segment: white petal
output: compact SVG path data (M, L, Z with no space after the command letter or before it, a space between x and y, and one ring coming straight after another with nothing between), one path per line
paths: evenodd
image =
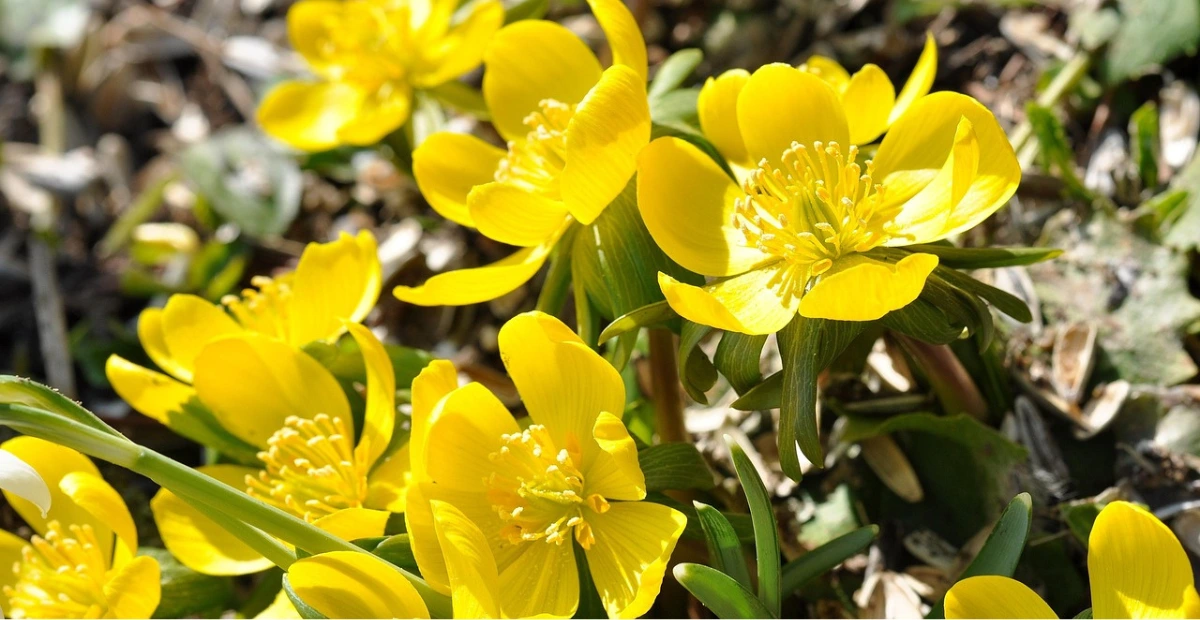
M0 488L32 503L38 507L44 518L51 505L51 496L48 486L36 470L26 463L8 451L0 450Z

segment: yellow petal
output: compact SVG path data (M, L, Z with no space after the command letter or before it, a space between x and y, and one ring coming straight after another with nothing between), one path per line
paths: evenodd
M0 489L14 496L30 502L43 514L47 513L51 506L52 501L49 487L38 472L30 465L11 453L0 449Z
M286 590L281 588L272 603L255 616L256 619L279 620L299 620L301 617L288 596Z
M850 81L850 74L837 61L830 58L818 55L813 55L797 68L803 71L813 74L824 81L840 94L845 90Z
M117 568L104 585L104 592L109 606L106 617L115 618L146 619L151 618L161 599L160 570L158 562L153 557L141 556Z
M182 381L190 383L191 377L190 367L185 367L172 357L167 346L162 322L163 310L159 308L148 308L139 315L137 327L139 340L147 354L156 365L165 372Z
M337 130L338 143L361 146L370 146L379 142L389 134L398 129L408 120L412 107L412 96L411 87L406 83L394 81L385 83L377 90L365 93L357 110Z
M405 444L395 452L380 462L371 470L368 481L368 495L364 503L367 507L397 513L405 513L406 505L405 489L407 481L411 474L410 461L410 444Z
M372 466L388 447L394 431L396 414L395 400L396 386L392 363L384 347L369 329L359 324L346 324L362 353L366 372L366 400L363 427L355 451L356 462Z
M168 376L132 363L116 355L111 355L106 362L105 369L107 377L115 392L135 410L165 425L169 425L172 413L182 411L183 405L196 395L193 388Z
M566 209L583 224L591 224L624 189L636 168L638 152L649 142L651 125L644 78L624 65L615 65L605 71L596 85L583 100L568 125L566 163L561 176L560 189Z
M658 246L673 260L691 271L709 276L720 277L740 274L771 258L757 249L746 246L744 235L732 226L735 200L744 194L735 182L707 155L686 141L672 137L663 137L652 142L639 154L637 189L639 208L646 226Z
M914 69L899 94L889 117L889 125L894 123L904 114L914 102L929 93L937 72L937 46L932 34L927 32L923 50Z
M342 2L334 0L303 0L291 6L287 13L287 23L289 39L294 49L303 56L315 73L328 76L337 74L351 68L357 55L354 43L376 37L381 29L381 13L366 2Z
M321 244L311 243L305 248L292 280L292 295L288 303L289 339L291 344L298 347L314 341L336 338L346 330L343 321L358 323L370 312L378 298L382 284L381 266L374 236L365 230L353 236L343 232L337 241Z
M971 212L964 212L958 208L976 177L980 157L979 144L970 121L964 117L959 122L948 159L933 180L903 206L902 210L893 220L893 224L903 236L892 240L894 245L906 245L912 243L926 243L947 237L947 231L953 231L975 215Z
M314 525L327 532L347 541L383 536L385 532L390 513L386 511L363 508L348 508L333 513L320 518L313 522Z
M370 554L351 551L334 551L299 560L288 569L287 579L294 593L302 600L328 618L429 618L429 612L422 599L408 579L392 565Z
M450 489L438 484L422 482L411 484L408 489L405 522L414 556L422 575L435 590L448 595L452 593L448 573L447 561L436 533L432 503L438 501L454 506L464 513L481 531L491 550L499 571L508 566L523 546L510 544L500 536L504 523L480 484L469 491Z
M29 545L28 541L5 530L0 530L0 566L13 567L20 563L23 559L23 549ZM13 587L17 582L16 572L12 570L0 571L0 592L4 588ZM5 618L12 618L12 609L6 596L0 596L0 608Z
M871 321L881 318L889 312L906 306L919 296L929 275L938 263L937 257L929 254L911 254L893 265L855 254L836 259L832 269L824 274L804 296L800 304L800 314L806 317L848 321Z
M336 379L313 358L286 344L257 334L248 334L216 341L207 346L196 361L195 387L200 400L208 406L223 428L252 445L265 448L271 435L283 427L287 416L312 418L321 413L340 418L348 425L352 425L349 404Z
M1108 504L1096 519L1089 538L1088 551L1088 572L1090 578L1094 618L1200 618L1200 599L1194 586L1192 569L1187 554L1171 530L1148 511L1132 504L1118 501Z
M471 135L446 132L439 132L428 137L413 153L413 173L419 188L432 207L443 217L465 226L475 226L467 206L467 198L473 187L492 182L499 163L505 156L505 151Z
M591 513L586 517L595 535L595 543L585 552L593 580L606 610L611 618L637 618L649 610L660 590L667 563L687 522L685 515L666 506L649 502L623 502L612 504L609 510L601 514Z
M166 549L184 565L200 573L211 575L241 575L260 572L274 565L239 539L211 520L205 514L166 489L160 489L149 504ZM246 489L246 476L257 476L259 469L230 465L213 465L196 468L200 472L238 489Z
M608 499L635 501L644 499L646 495L645 478L639 464L637 447L626 426L618 416L605 411L597 417L593 431L593 437L600 449L591 465L584 474L584 496L598 494Z
M485 0L469 5L469 14L442 36L438 37L430 46L421 49L422 63L414 71L413 82L416 87L430 88L451 80L471 71L480 65L489 42L505 21L503 4L497 0ZM452 7L453 3L441 2Z
M688 320L720 329L754 335L770 334L782 329L796 316L801 301L795 295L786 299L778 294L774 282L784 265L778 262L701 288L679 282L664 273L659 273L659 284L671 308Z
M496 469L490 454L498 451L503 443L502 435L521 432L511 414L491 392L481 384L472 383L456 390L444 398L435 409L426 440L425 463L427 475L441 487L465 490L479 490L481 483Z
M132 516L124 501L114 488L97 475L82 471L74 471L63 477L58 484L60 490L78 506L87 512L97 521L105 523L117 536L117 540L123 548L119 547L116 557L123 561L133 557L138 549L137 529Z
M877 65L868 64L853 75L841 96L843 104L851 113L847 115L849 127L850 141L854 144L868 144L880 136L889 126L889 116L895 104L895 90L889 78Z
M846 116L837 94L829 85L816 76L783 64L768 64L753 73L738 98L738 121L750 159L756 162L763 159L777 166L783 153L794 141L807 146L817 141L849 145L849 133Z
M41 508L5 489L3 494L12 507L37 534L45 535L49 521L57 521L63 525L90 525L94 530L107 558L111 548L110 529L105 520L97 519L85 508L75 503L60 487L60 482L69 475L76 472L83 472L99 478L101 474L91 460L77 451L37 438L26 436L19 436L0 444L0 449L8 452L34 469L46 484L50 493L50 506L44 518Z
M905 203L913 199L941 173L959 138L961 121L965 116L973 132L979 155L976 175L969 188L956 205L943 237L972 228L1005 204L1015 191L1021 176L1020 166L1005 134L990 111L972 98L957 93L939 92L921 98L887 132L874 159L876 180L886 187L884 208ZM940 205L921 202L903 206L905 211L935 209ZM897 238L889 245L903 245L915 241ZM916 243L932 241L936 238L921 238Z
M454 613L458 618L502 618L497 598L499 577L494 557L482 532L464 513L448 503L434 500L432 507L435 530L446 560Z
M546 427L557 446L580 445L583 455L582 470L587 471L596 446L590 441L597 418L603 412L623 414L625 405L625 387L620 375L611 364L585 344L575 333L556 318L540 312L530 312L516 316L501 327L499 335L499 346L502 359L533 421Z
M475 187L470 193L467 202L471 218L479 232L492 239L511 245L523 247L536 246L555 236L564 225L568 214L561 202L505 184L490 182Z
M285 81L272 88L260 103L256 114L258 123L265 133L299 150L313 152L331 149L342 144L339 133L346 124L358 114L367 93L349 84L340 82L317 82Z
M396 286L392 293L402 301L423 306L456 305L467 305L492 300L512 292L533 277L545 261L553 247L553 242L537 246L524 248L501 260L486 266L452 271L433 276L422 285L417 287Z
M177 376L181 381L192 382L195 362L196 358L207 344L216 339L244 331L223 309L197 296L188 294L178 294L170 297L162 312L162 330L164 342L172 360L179 365L183 374Z
M507 617L520 618L537 616L566 618L572 616L578 607L579 599L579 579L572 544L561 544L535 543L518 546L515 551L516 555L507 567L501 569L499 577L499 590L502 610Z
M697 103L697 111L702 131L709 140L729 162L745 166L752 165L747 152L738 123L737 112L738 97L751 75L743 69L732 69L717 76L708 78L700 91Z
M622 0L587 0L605 35L613 56L613 64L627 66L635 72L640 83L644 85L647 80L647 63L646 44L636 20Z
M445 396L458 389L458 379L456 370L452 363L444 360L434 360L422 370L414 380L411 387L412 397L412 408L410 438L407 445L411 461L411 469L414 480L421 482L425 481L425 453L428 431L435 410Z
M522 139L529 130L523 122L526 116L538 109L538 103L545 98L568 104L578 104L601 77L601 66L586 44L568 29L556 23L538 20L522 20L501 29L493 39L484 57L485 69L483 92L495 126L506 140Z
M945 609L945 617L950 620L978 618L979 619L1003 619L1007 618L1028 619L1056 619L1057 615L1039 596L1022 583L1007 577L989 575L972 577L957 582L946 594L944 603ZM1097 618L1106 617L1096 613Z

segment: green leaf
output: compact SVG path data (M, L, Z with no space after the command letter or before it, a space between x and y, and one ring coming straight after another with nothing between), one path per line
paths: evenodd
M670 91L650 101L650 108L652 123L652 139L660 137L660 132L667 128L697 137L707 143L699 129L699 119L697 109L697 105L699 94L699 88L683 88Z
M782 400L783 372L776 372L767 377L759 383L748 390L730 405L732 408L745 411L751 411L778 408Z
M549 0L518 0L515 2L505 2L505 25L522 20L538 20L545 16L549 8Z
M700 502L693 502L697 512L697 519L703 528L711 562L714 568L729 576L747 590L753 586L746 562L741 541L729 521L716 508Z
M1089 607L1073 617L1077 620L1091 620L1093 617L1093 609Z
M878 534L879 526L871 525L853 531L837 538L806 553L799 558L788 563L782 568L781 579L782 592L786 595L796 591L810 581L824 574L851 557L866 549Z
M817 419L817 376L844 350L864 328L865 323L814 319L798 316L778 333L778 340L783 367L778 442L781 466L785 474L798 482L801 477L801 466L795 449L797 444L808 460L819 467L824 462Z
M395 535L354 540L354 544L364 549L398 567L411 571L419 570L411 548L411 544L408 533Z
M1091 200L1093 196L1092 192L1084 186L1075 169L1074 154L1061 123L1052 110L1031 101L1026 105L1026 114L1037 141L1044 168L1057 171L1067 190L1070 194L1085 200Z
M645 477L646 488L648 492L690 489L711 489L715 486L712 473L703 457L694 444L683 442L671 442L648 447L638 451L638 461Z
M1000 311L1016 320L1025 323L1032 321L1032 314L1025 302L1011 294L999 289L983 283L963 273L939 265L934 271L933 276L940 278L955 287L984 299Z
M152 557L158 562L160 569L161 597L159 604L152 616L156 618L214 617L226 611L234 596L234 588L230 578L201 574L183 565L164 549L148 547L138 548L138 555Z
M1154 101L1148 101L1138 108L1131 116L1130 123L1131 154L1144 188L1155 189L1159 183L1158 179L1159 173L1158 163L1160 146L1159 133L1159 117L1157 107Z
M1175 175L1171 182L1171 187L1188 192L1187 206L1182 208L1167 224L1167 229L1163 234L1163 240L1169 246L1180 249L1190 249L1196 247L1200 240L1200 151L1198 151L1187 165Z
M648 96L653 107L655 100L660 98L679 87L703 60L703 53L700 49L688 48L676 52L667 58L660 66L648 89Z
M925 299L920 298L902 308L889 312L882 320L883 325L892 330L932 344L944 344L952 342L960 338L963 331L962 327L951 324L939 306Z
M286 230L298 213L303 183L301 172L295 161L262 134L247 127L238 127L220 131L205 141L192 145L180 154L180 164L184 176L222 218L236 225L247 234L256 237L278 236Z
M1151 240L1164 241L1178 221L1188 212L1189 202L1189 191L1182 189L1169 189L1150 198L1137 207L1133 213L1135 217L1134 222L1139 232ZM1178 174L1174 180L1179 179Z
M1120 0L1118 4L1120 15L1120 26L1110 42L1100 65L1100 74L1111 85L1147 74L1181 54L1194 54L1200 41L1200 4L1193 0Z
M414 97L414 106L409 121L409 127L412 133L411 145L413 149L420 146L429 136L444 130L447 121L445 113L436 97L427 95L418 91Z
M985 575L1012 576L1025 546L1032 520L1032 502L1029 493L1021 493L1015 497L1001 515L997 523L978 554L958 578L959 581L971 577ZM939 601L926 617L938 619L944 618L944 601Z
M613 338L638 329L659 326L678 317L676 313L665 300L638 308L617 318L604 329L599 336L597 344L602 344Z
M444 105L484 121L491 121L490 112L480 90L460 81L453 80L431 88L427 92Z
M9 375L0 375L0 403L25 405L60 415L90 427L124 439L123 435L108 425L93 413L74 401L45 385L25 378Z
M918 244L903 248L912 252L932 254L938 256L940 265L956 269L975 269L1028 265L1059 257L1063 250L1055 248L1019 247L961 248L936 244Z
M773 618L777 617L747 589L732 578L712 568L703 565L691 563L681 563L673 569L674 576L686 589L719 618L723 619L746 618Z
M282 586L288 598L296 609L301 618L308 619L315 619L317 620L327 618L325 616L302 600L294 591L290 585L288 575L284 574L282 582Z
M780 554L778 530L773 507L768 492L757 471L740 444L726 434L725 441L729 448L734 466L746 496L753 523L759 584L758 597L771 613L771 617L778 617L781 610Z
M682 384L689 396L695 401L703 404L707 403L706 391L712 388L717 379L717 373L711 362L698 345L713 328L685 320L681 331L679 351L679 361L678 368Z
M366 370L362 355L356 340L347 333L334 342L315 341L303 347L304 351L318 361L336 377L341 380L362 383L366 382ZM392 365L397 387L406 389L420 373L435 357L427 351L393 344L384 345Z
M760 360L762 351L767 339L766 335L757 336L747 335L735 332L724 332L718 345L713 362L718 371L723 375L738 394L742 394L762 382L762 377Z

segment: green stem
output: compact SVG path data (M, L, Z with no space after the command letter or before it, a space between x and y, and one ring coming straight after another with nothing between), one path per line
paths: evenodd
M296 554L276 539L245 523L224 513L219 505L211 505L185 494L178 494L180 498L192 506L222 528L229 532L277 566L286 570L296 561Z
M368 552L296 517L259 501L236 489L147 448L136 445L122 436L111 434L50 412L20 404L0 403L0 423L28 435L50 441L126 468L146 477L183 498L209 507L218 506L223 514L313 554L335 551ZM450 618L452 610L449 598L435 591L423 579L395 566L413 584L434 617Z
M550 265L542 289L539 294L535 308L539 311L556 317L561 310L566 300L571 278L571 271L569 249L569 244L565 245L560 242L550 260Z
M1074 88L1086 73L1092 62L1091 53L1081 50L1061 69L1048 86L1036 99L1038 105L1044 107L1051 107L1058 104L1061 99ZM1026 145L1032 136L1032 127L1028 120L1024 120L1014 130L1010 140L1015 151L1020 152Z

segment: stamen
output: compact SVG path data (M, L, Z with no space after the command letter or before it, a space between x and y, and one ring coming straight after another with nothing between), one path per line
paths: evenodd
M787 303L802 295L811 279L829 271L835 259L847 254L863 252L882 244L895 235L891 222L898 212L898 207L884 207L885 187L873 181L873 163L867 160L865 170L857 163L858 147L850 146L844 154L836 142L824 143L817 141L808 146L794 142L783 152L778 168L764 159L743 181L743 196L736 200L731 224L742 233L745 245L783 260L768 286Z
M541 194L553 199L559 199L559 179L565 164L567 127L576 110L576 106L562 103L552 99L546 99L539 102L539 109L526 117L523 122L531 129L524 139L513 140L508 143L508 152L493 176L497 182L513 185L529 192Z
M257 453L266 468L257 475L246 476L247 492L258 499L299 516L310 522L339 510L362 506L367 496L367 465L359 462L354 453L352 435L340 417L320 414L311 419L288 417L284 426L268 440L268 450Z
M256 289L243 289L240 297L236 295L226 295L220 301L239 323L246 329L285 340L289 338L288 327L288 303L292 294L292 273L288 273L276 278L256 276L250 282Z
M71 618L102 617L108 610L108 598L104 591L108 563L91 527L74 525L65 529L56 521L51 521L44 537L34 536L22 552L22 559L12 568L17 578L15 585L3 587L3 591L8 599L8 611L12 618Z

